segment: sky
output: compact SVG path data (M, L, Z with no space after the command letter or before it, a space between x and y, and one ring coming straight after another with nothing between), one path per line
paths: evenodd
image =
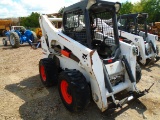
M65 6L66 7L72 4L81 1L79 0L0 0L0 18L7 18L18 17L22 17L30 15L33 12L38 12L40 14L47 14L54 13L58 12L59 9ZM126 0L108 0L106 1L111 1L115 2L120 1L118 2L123 2L128 1ZM132 2L138 1L138 0L127 0Z

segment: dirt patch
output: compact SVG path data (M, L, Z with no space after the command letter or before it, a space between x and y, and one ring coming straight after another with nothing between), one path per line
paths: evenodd
M91 102L87 108L83 112L79 113L71 113L66 110L61 101L58 92L57 87L45 88L42 84L39 77L38 65L39 61L42 57L42 49L33 50L30 46L26 45L21 45L21 47L14 49L9 46L6 47L2 46L2 38L0 38L0 100L0 120L6 120L4 119L15 120L21 119L28 120L44 120L42 119L49 120L49 119L56 120L84 120L82 119L95 120L113 119L120 120L136 120L146 119L153 120L159 120L160 116L160 61L153 65L148 66L142 69L142 78L138 85L141 90L147 88L154 82L155 84L151 90L150 93L143 97L130 103L129 105L125 105L121 110L117 110L114 114L108 114L107 112L101 113L100 111L94 102ZM157 42L159 46L160 48L160 42Z

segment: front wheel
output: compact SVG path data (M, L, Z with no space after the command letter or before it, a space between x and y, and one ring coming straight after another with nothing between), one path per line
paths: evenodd
M90 90L87 82L86 81L85 76L84 78L83 74L76 70L66 70L62 72L61 72L59 77L58 84L58 88L61 99L65 107L71 112L75 112L83 110L89 103L90 101Z
M7 41L4 37L2 40L4 46L7 46Z

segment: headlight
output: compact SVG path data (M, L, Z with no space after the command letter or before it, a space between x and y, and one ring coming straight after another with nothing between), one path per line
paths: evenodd
M96 3L96 0L88 0L87 9L89 9L92 5ZM80 0L83 1L85 0Z
M121 4L118 2L116 2L114 6L115 6L115 7L117 14L120 9L121 7Z

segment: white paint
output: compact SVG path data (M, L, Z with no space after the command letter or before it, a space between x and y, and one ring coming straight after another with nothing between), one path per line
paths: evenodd
M113 75L121 73L121 74L124 73L125 75L124 82L117 85L113 87L114 92L110 94L106 88L105 87L104 74L102 62L97 52L98 51L93 51L67 36L53 26L50 21L46 15L42 15L39 20L42 31L42 43L41 41L43 51L46 52L45 57L47 57L50 53L46 44L45 39L46 34L48 37L49 44L49 48L51 48L51 42L53 40L52 44L59 45L60 45L62 49L66 47L71 50L74 55L81 61L78 63L71 59L63 55L57 57L60 59L60 65L62 69L68 68L71 69L76 69L78 70L84 75L91 86L92 94L97 105L102 112L106 110L108 106L107 96L108 97L117 93L120 92L125 89L133 91L135 90L135 84L131 84L131 83L126 72L125 70L124 72L124 67L121 62L122 61L117 61L111 64L106 65L106 68L109 73L109 75ZM136 57L133 53L132 50L134 46L123 42L120 42L121 54L126 56L129 63L134 76L135 78L135 73ZM82 58L83 54L87 55L86 59ZM54 49L52 49L53 51L54 53Z

